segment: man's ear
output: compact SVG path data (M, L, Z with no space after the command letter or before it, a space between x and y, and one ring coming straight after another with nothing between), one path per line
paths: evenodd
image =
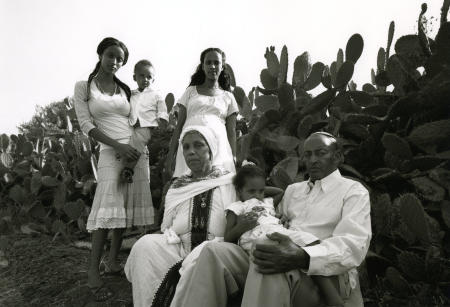
M136 75L134 73L133 76L133 80L136 81L138 81L136 79Z
M344 157L341 151L342 150L335 150L333 154L334 159L338 167L340 165L344 162Z

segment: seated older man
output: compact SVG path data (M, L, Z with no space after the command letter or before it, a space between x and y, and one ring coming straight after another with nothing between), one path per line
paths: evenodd
M369 193L365 187L358 182L341 176L338 166L342 159L342 154L335 138L330 134L316 131L305 140L303 157L310 180L289 185L278 209L289 221L290 228L298 230L298 234L288 237L278 233L268 235L270 241L257 244L250 258L240 246L230 243L209 243L202 251L195 266L183 273L171 306L196 307L226 306L229 298L243 290L242 306L274 307L289 306L322 306L326 304L327 293L321 293L311 277L315 275L333 276L333 283L341 300L340 305L349 306L363 306L356 267L360 265L366 254L370 243L371 231ZM318 240L319 244L304 246Z

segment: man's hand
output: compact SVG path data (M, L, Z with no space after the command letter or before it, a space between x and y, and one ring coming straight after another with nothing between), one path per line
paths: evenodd
M271 274L288 272L288 271L296 269L307 269L309 266L309 255L300 247L293 242L288 236L278 233L274 233L266 236L272 240L278 242L278 244L256 244L255 249L253 252L253 261L256 265L256 270L263 274Z

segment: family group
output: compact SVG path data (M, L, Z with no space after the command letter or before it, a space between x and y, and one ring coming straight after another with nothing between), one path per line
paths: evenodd
M200 62L186 90L177 102L177 123L173 133L164 169L172 179L162 203L163 217L160 232L142 236L133 246L124 267L117 261L125 228L155 224L155 217L151 195L147 145L155 129L166 130L169 117L162 95L152 86L156 71L148 58L135 63L133 79L137 82L137 89L132 90L116 77L116 72L127 63L129 52L124 43L108 36L97 46L98 62L88 79L76 83L73 101L81 130L100 143L96 191L87 225L92 235L92 248L88 269L88 285L97 301L106 301L115 294L104 282L101 274L124 274L132 284L134 306L182 306L186 307L267 306L363 306L357 270L368 250L371 234L369 192L360 182L341 176L338 168L343 158L338 138L326 132L315 131L304 142L302 159L309 176L308 180L289 185L285 191L266 185L266 174L256 164L236 165L236 122L238 106L231 90L224 52L218 48L208 48L201 53ZM102 255L109 229L113 232L108 257Z

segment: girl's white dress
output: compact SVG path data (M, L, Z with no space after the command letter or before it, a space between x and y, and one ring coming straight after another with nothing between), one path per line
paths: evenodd
M213 162L216 165L220 165L226 170L235 173L235 167L232 153L227 134L225 125L227 117L238 112L238 107L234 96L231 92L225 91L218 95L214 96L208 96L197 93L196 86L189 86L177 103L183 105L187 110L185 125L184 123L183 130L190 126L196 125L207 126L215 133L218 140L218 153ZM180 145L179 144L176 159L174 177L178 177L190 171L185 162Z
M231 204L226 210L231 211L237 215L240 215L245 213L254 212L258 214L258 225L252 229L242 234L238 243L242 248L248 252L251 250L253 243L256 239L265 237L268 234L276 232L286 235L296 233L296 231L291 229L287 229L281 224L279 219L274 215L276 214L272 198L265 198L263 201L253 198L244 202L240 201Z
M98 164L98 174L96 190L91 210L88 218L87 227L89 231L106 228L123 228L135 225L148 225L153 223L154 213L149 182L149 161L146 152L142 153L134 170L133 183L123 183L119 181L120 172L123 168L123 162L116 157L116 151L111 147L105 144L100 144L100 152ZM73 101L79 124L82 131L86 134L92 129L96 127L109 137L127 145L132 134L132 128L129 123L130 106L124 91L120 88L120 94L108 95L102 93L92 81L90 88L90 97L87 101L87 81L78 81L75 86Z

